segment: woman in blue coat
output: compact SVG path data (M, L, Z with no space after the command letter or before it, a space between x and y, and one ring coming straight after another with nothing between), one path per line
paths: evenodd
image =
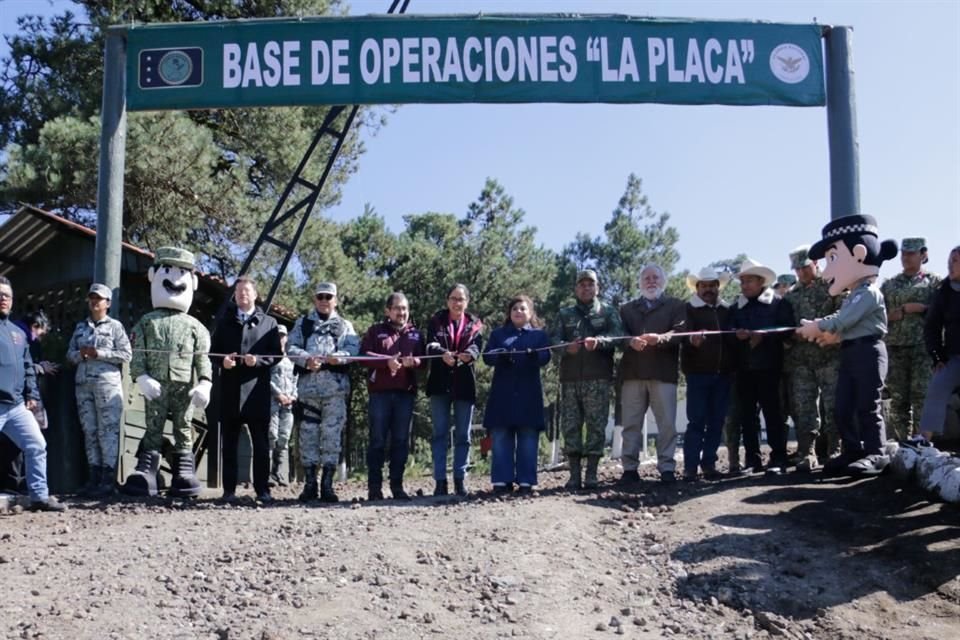
M503 325L493 331L483 355L484 362L495 369L484 416L484 426L492 436L492 459L491 480L496 493L510 493L514 482L518 483L520 493L530 493L537 482L537 470L539 435L545 428L544 410L540 368L550 362L550 341L535 313L532 300L527 295L517 295L509 301L507 317Z

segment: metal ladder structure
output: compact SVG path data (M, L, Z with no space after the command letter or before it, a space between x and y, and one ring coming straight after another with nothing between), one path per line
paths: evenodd
M263 303L265 310L269 310L305 228L359 111L359 105L344 106L338 105L330 108L317 132L287 184L271 214L241 266L239 274L244 276L262 255L268 244L283 250L283 257ZM209 432L205 441L216 448L213 452L207 451L207 477L209 486L219 486L220 456L220 425L213 411L207 410ZM321 143L329 138L333 143L319 177L312 181L306 174L310 162ZM233 292L232 283L214 319L212 330L217 326L229 307ZM387 14L402 14L406 12L410 0L392 0ZM288 232L292 226L293 234Z

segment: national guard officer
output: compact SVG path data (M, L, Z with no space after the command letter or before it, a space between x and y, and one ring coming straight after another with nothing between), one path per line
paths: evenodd
M604 447L613 379L615 339L623 336L623 328L618 309L599 300L599 285L596 271L587 269L578 273L575 290L577 304L560 309L551 337L552 344L570 343L560 355L560 381L561 387L560 420L564 441L564 451L570 464L570 477L566 485L567 489L593 488L598 485L597 469ZM587 462L585 479L581 480L581 461L585 457ZM586 438L582 432L586 425Z
M297 398L297 386L298 378L293 363L285 356L271 369L271 391L272 395L269 434L272 460L271 469L271 479L277 486L286 486L289 480L289 451L288 446L293 426L293 406ZM286 353L288 330L286 326L278 325L282 353Z
M350 385L345 358L359 353L359 339L352 324L337 314L337 285L331 281L318 284L315 293L314 310L297 320L290 334L287 352L289 357L303 369L298 381L298 404L302 413L299 441L305 476L305 486L299 498L302 502L318 498L317 471L322 466L322 492L319 497L326 502L336 502L338 498L333 489L333 479L341 448L341 435L347 419L347 401Z
M908 438L917 431L924 400L932 371L923 336L926 312L941 281L940 277L922 269L928 258L925 238L903 238L900 249L903 272L884 282L881 288L887 309L888 331L885 341L888 350L889 366L885 383L891 398L889 416L890 436L900 440Z
M840 445L833 418L839 349L836 345L821 347L796 335L790 349L786 351L784 369L790 371L791 391L793 417L797 435L797 471L804 472L816 469L819 465L815 452L816 441L822 430L827 435L829 456L839 454ZM829 295L829 284L820 276L817 263L809 258L809 245L803 245L789 254L791 265L797 276L797 282L785 296L793 309L795 325L799 326L802 319L810 320L828 316L840 308L840 298ZM824 413L820 414L821 399Z
M90 286L87 298L90 313L87 319L77 323L69 343L67 359L78 367L75 378L78 412L83 431L89 478L81 493L91 497L107 497L113 494L115 487L115 477L123 410L122 365L131 361L132 353L130 342L121 323L107 315L111 302L112 292L105 284L95 283Z

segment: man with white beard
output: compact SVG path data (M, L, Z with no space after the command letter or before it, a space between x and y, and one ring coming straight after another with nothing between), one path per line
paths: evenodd
M679 340L671 338L670 332L683 330L685 322L685 306L681 300L664 294L666 275L660 266L650 263L641 270L640 277L641 297L624 304L620 310L625 335L632 336L621 362L620 377L622 382L621 401L623 428L623 475L620 482L627 484L639 481L639 453L647 446L642 437L644 420L648 408L652 409L657 425L657 442L658 468L662 483L676 482L675 470L676 424Z

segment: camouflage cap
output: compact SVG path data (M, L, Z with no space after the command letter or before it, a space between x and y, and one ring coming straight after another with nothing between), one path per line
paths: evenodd
M792 269L799 269L813 264L813 260L809 258L810 245L801 245L789 253L790 260Z
M577 275L576 283L578 283L586 279L592 280L599 283L598 276L595 270L589 269L580 271Z
M913 237L909 238L903 238L901 244L900 250L903 252L919 252L925 250L927 247L925 238L921 237Z
M163 265L174 266L193 271L196 269L194 253L178 247L161 247L157 249L154 262L155 266Z
M777 285L785 285L790 286L794 285L797 281L796 275L790 274L782 274L778 276L776 281Z
M315 292L317 294L331 294L335 296L337 295L337 285L332 282L322 282L317 285Z
M88 291L88 296L95 295L103 299L110 301L112 297L112 293L109 287L103 284L97 283L92 283Z

